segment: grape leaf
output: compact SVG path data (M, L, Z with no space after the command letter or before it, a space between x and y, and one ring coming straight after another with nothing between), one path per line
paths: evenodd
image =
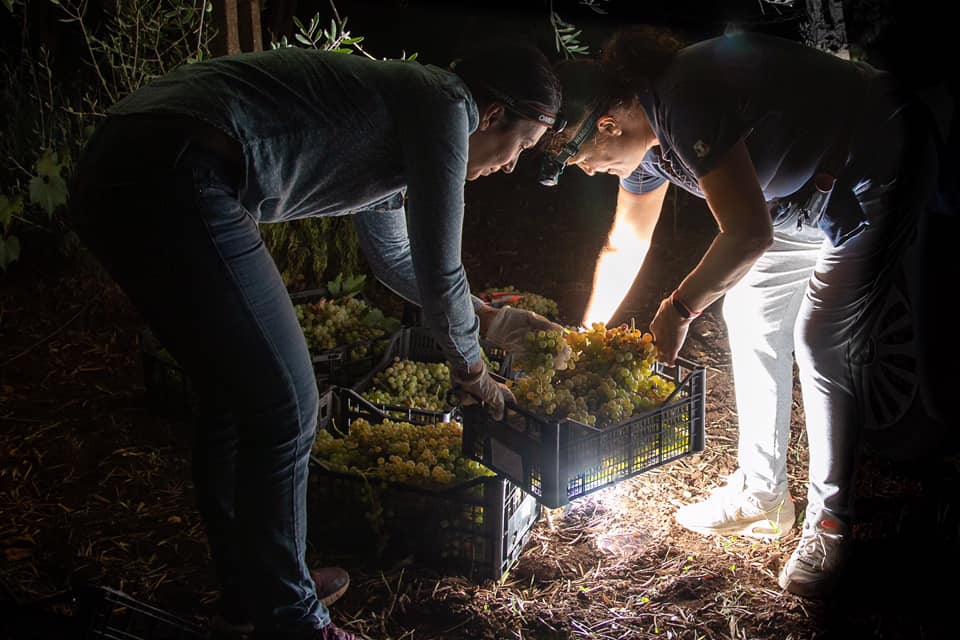
M361 291L365 285L366 275L362 274L357 275L351 275L346 278L343 283L343 289L345 293L357 293Z
M37 160L36 165L37 175L43 177L60 177L63 165L58 158L58 154L50 149L46 149L41 157Z
M22 197L18 196L13 199L0 193L0 227L6 228L10 223L14 215L22 215L23 211L23 202Z
M339 297L342 290L343 289L342 285L343 275L339 273L335 279L327 283L327 290L331 297L335 298Z
M11 236L4 239L0 237L0 269L5 271L8 266L19 258L20 254L20 244L17 236Z
M67 203L67 185L65 180L58 175L47 176L39 175L31 179L29 185L29 193L31 203L40 205L51 218L58 207Z

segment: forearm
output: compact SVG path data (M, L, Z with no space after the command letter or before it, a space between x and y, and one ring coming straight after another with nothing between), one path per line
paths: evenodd
M475 305L461 260L461 245L464 202L463 197L469 132L465 104L440 98L440 104L413 108L407 115L412 119L404 128L411 137L403 141L405 175L407 186L408 206L406 226L411 258L425 320L453 367L463 369L480 361L479 322ZM431 106L437 106L437 111L431 114Z
M604 248L599 255L594 272L591 293L582 321L582 325L589 326L595 322L608 323L631 287L642 266L650 247L651 240L667 189L667 184L655 191L640 195L630 193L621 188L618 195L617 208L614 223Z
M678 298L692 311L701 311L725 294L731 288L742 279L768 247L769 243L764 237L750 236L744 237L721 232L715 238L696 267L687 275L676 289Z
M405 216L402 208L391 211L364 211L356 213L353 217L354 225L364 255L375 277L386 287L409 302L420 305L420 295L411 257L409 240L407 236Z

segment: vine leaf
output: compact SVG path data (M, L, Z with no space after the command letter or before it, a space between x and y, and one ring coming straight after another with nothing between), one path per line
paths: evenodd
M20 244L17 236L11 236L6 238L0 238L0 269L5 271L8 266L19 258L20 254Z
M58 158L58 154L50 149L46 149L43 154L36 162L36 175L32 177L29 183L29 194L31 203L39 205L52 218L57 209L67 203L67 183L61 175L63 165Z
M67 183L61 176L34 176L29 182L29 193L31 203L39 205L51 218L59 206L67 204Z
M14 216L18 216L23 214L23 202L22 197L18 196L13 199L0 193L0 228L6 229L11 222Z
M46 149L41 157L37 160L36 165L37 175L43 177L52 177L61 175L62 164L58 158L58 154L50 149Z

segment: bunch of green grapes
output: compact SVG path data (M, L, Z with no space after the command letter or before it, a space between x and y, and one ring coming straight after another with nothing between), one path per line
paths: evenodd
M386 336L390 327L390 320L384 318L382 312L371 307L364 301L354 296L335 300L324 299L316 302L296 305L295 312L311 351L324 351L359 342L368 342ZM386 345L380 340L372 353L370 344L360 345L351 350L350 358L354 360L365 357L378 350L381 354Z
M524 374L515 381L514 393L521 406L553 419L569 418L600 427L616 424L662 404L675 388L674 383L655 374L654 369L656 352L651 335L625 325L609 328L597 322L586 332L532 332L527 335L527 349L516 365ZM556 371L553 367L554 357L562 348L563 342L571 348L572 354L566 369Z
M521 309L525 309L554 320L559 317L559 311L557 303L553 300L544 296L535 293L518 291L514 286L507 286L503 287L486 289L481 293L481 297L485 297L498 292L514 292L521 296L520 300L510 303L510 306Z
M475 478L496 475L484 466L462 455L462 424L458 422L444 422L428 425L414 425L407 422L384 420L381 424L373 425L362 419L355 419L350 426L349 433L343 437L335 437L325 430L319 431L311 452L327 468L333 471L370 476L401 483L434 488L449 487Z
M370 401L377 404L422 409L432 411L445 411L452 408L449 398L452 389L449 366L444 362L431 363L395 358L392 364L375 374L370 388L361 394Z

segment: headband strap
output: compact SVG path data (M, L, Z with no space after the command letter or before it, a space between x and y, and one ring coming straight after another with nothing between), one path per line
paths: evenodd
M487 91L497 100L519 115L528 119L540 122L553 129L558 121L558 115L538 108L532 105L520 102L495 88L487 84L482 84L483 88Z

